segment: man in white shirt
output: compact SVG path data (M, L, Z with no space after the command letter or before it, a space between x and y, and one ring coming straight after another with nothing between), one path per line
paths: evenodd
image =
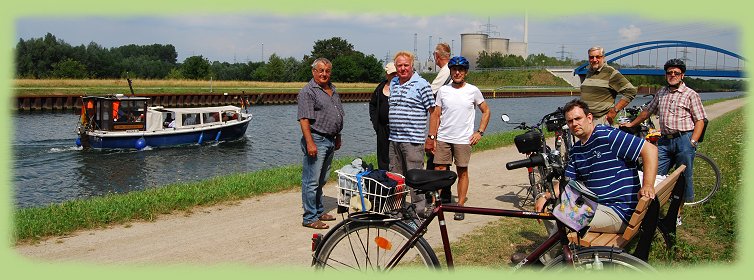
M482 137L490 119L490 111L479 89L475 86L465 82L465 78L470 64L464 57L458 56L450 59L449 66L452 80L452 84L441 87L437 94L435 108L431 115L430 122L429 137L432 141L427 144L427 149L435 154L434 162L436 170L447 170L451 164L455 163L458 176L457 191L458 197L457 204L461 206L465 204L469 182L468 165L471 154L471 147L476 144ZM474 131L475 112L477 107L483 114L479 125L479 129ZM454 220L464 220L464 213L455 213Z

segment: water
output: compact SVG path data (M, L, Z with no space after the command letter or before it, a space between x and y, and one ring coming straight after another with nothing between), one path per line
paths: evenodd
M13 142L14 200L16 207L30 207L113 193L122 193L156 187L170 183L192 181L235 173L246 172L291 164L300 164L302 153L300 147L300 128L296 118L296 105L252 106L251 111L254 115L245 137L237 141L158 149L132 150L85 151L75 146L76 136L74 130L79 116L69 113L18 113L13 116L15 128ZM487 131L491 133L510 130L513 126L504 123L499 119L502 113L508 114L513 122L535 123L543 115L566 103L574 97L541 97L537 98L508 98L487 100L492 116ZM375 152L375 136L369 120L367 103L345 103L344 108L346 115L342 149L336 152L336 156L361 156ZM739 96L742 92L702 94L703 100ZM648 98L637 97L632 106L647 102ZM477 124L481 114L477 112Z

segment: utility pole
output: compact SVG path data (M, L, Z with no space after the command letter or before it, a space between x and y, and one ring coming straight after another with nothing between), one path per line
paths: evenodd
M414 36L414 48L413 52L415 57L414 58L414 65L416 65L418 61L418 55L417 42L418 44L417 37L418 33L415 33Z
M560 59L561 61L565 61L565 54L568 54L570 58L571 53L565 51L565 46L563 45L561 45L561 50L559 52L555 52L559 54L560 54Z

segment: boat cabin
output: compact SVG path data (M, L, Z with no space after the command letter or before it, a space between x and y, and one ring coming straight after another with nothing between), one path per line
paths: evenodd
M137 130L146 130L146 116L147 108L150 98L144 97L129 97L119 94L114 96L102 97L92 96L82 97L81 123L92 130L116 131Z

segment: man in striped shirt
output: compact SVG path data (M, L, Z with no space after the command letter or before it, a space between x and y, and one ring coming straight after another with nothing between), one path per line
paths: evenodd
M665 75L668 85L660 89L650 103L639 115L635 120L624 126L629 127L636 126L654 114L658 115L661 133L663 137L658 141L659 160L658 173L664 175L668 173L671 166L686 165L684 176L686 184L684 197L685 201L693 201L694 194L693 185L693 163L698 143L705 126L704 120L707 116L698 93L686 86L682 80L686 70L685 62L679 59L671 59L664 64ZM676 224L680 224L680 213Z
M619 71L610 66L605 63L604 50L602 47L596 46L588 49L588 59L590 65L585 79L581 85L581 98L590 108L597 124L605 124L612 125L614 119L619 111L626 107L635 97L637 90ZM615 103L618 93L622 96L616 105Z
M389 136L390 144L388 151L390 161L389 166L391 172L403 174L412 169L422 169L424 165L425 147L426 142L436 140L427 138L426 129L429 115L436 103L429 83L415 72L413 68L414 55L406 51L399 51L394 58L394 63L398 74L390 83L389 112ZM416 204L419 213L423 213L424 199L411 191L412 202Z
M594 217L590 224L590 231L596 232L619 233L626 229L628 220L634 211L640 197L645 196L653 199L655 194L654 185L657 172L657 148L653 145L647 145L645 139L638 138L613 127L595 124L594 118L585 102L577 99L566 104L564 108L566 120L570 130L578 140L570 151L571 159L566 168L566 176L573 180L581 181L598 196L598 206ZM640 156L643 162L643 183L639 180L636 162Z

